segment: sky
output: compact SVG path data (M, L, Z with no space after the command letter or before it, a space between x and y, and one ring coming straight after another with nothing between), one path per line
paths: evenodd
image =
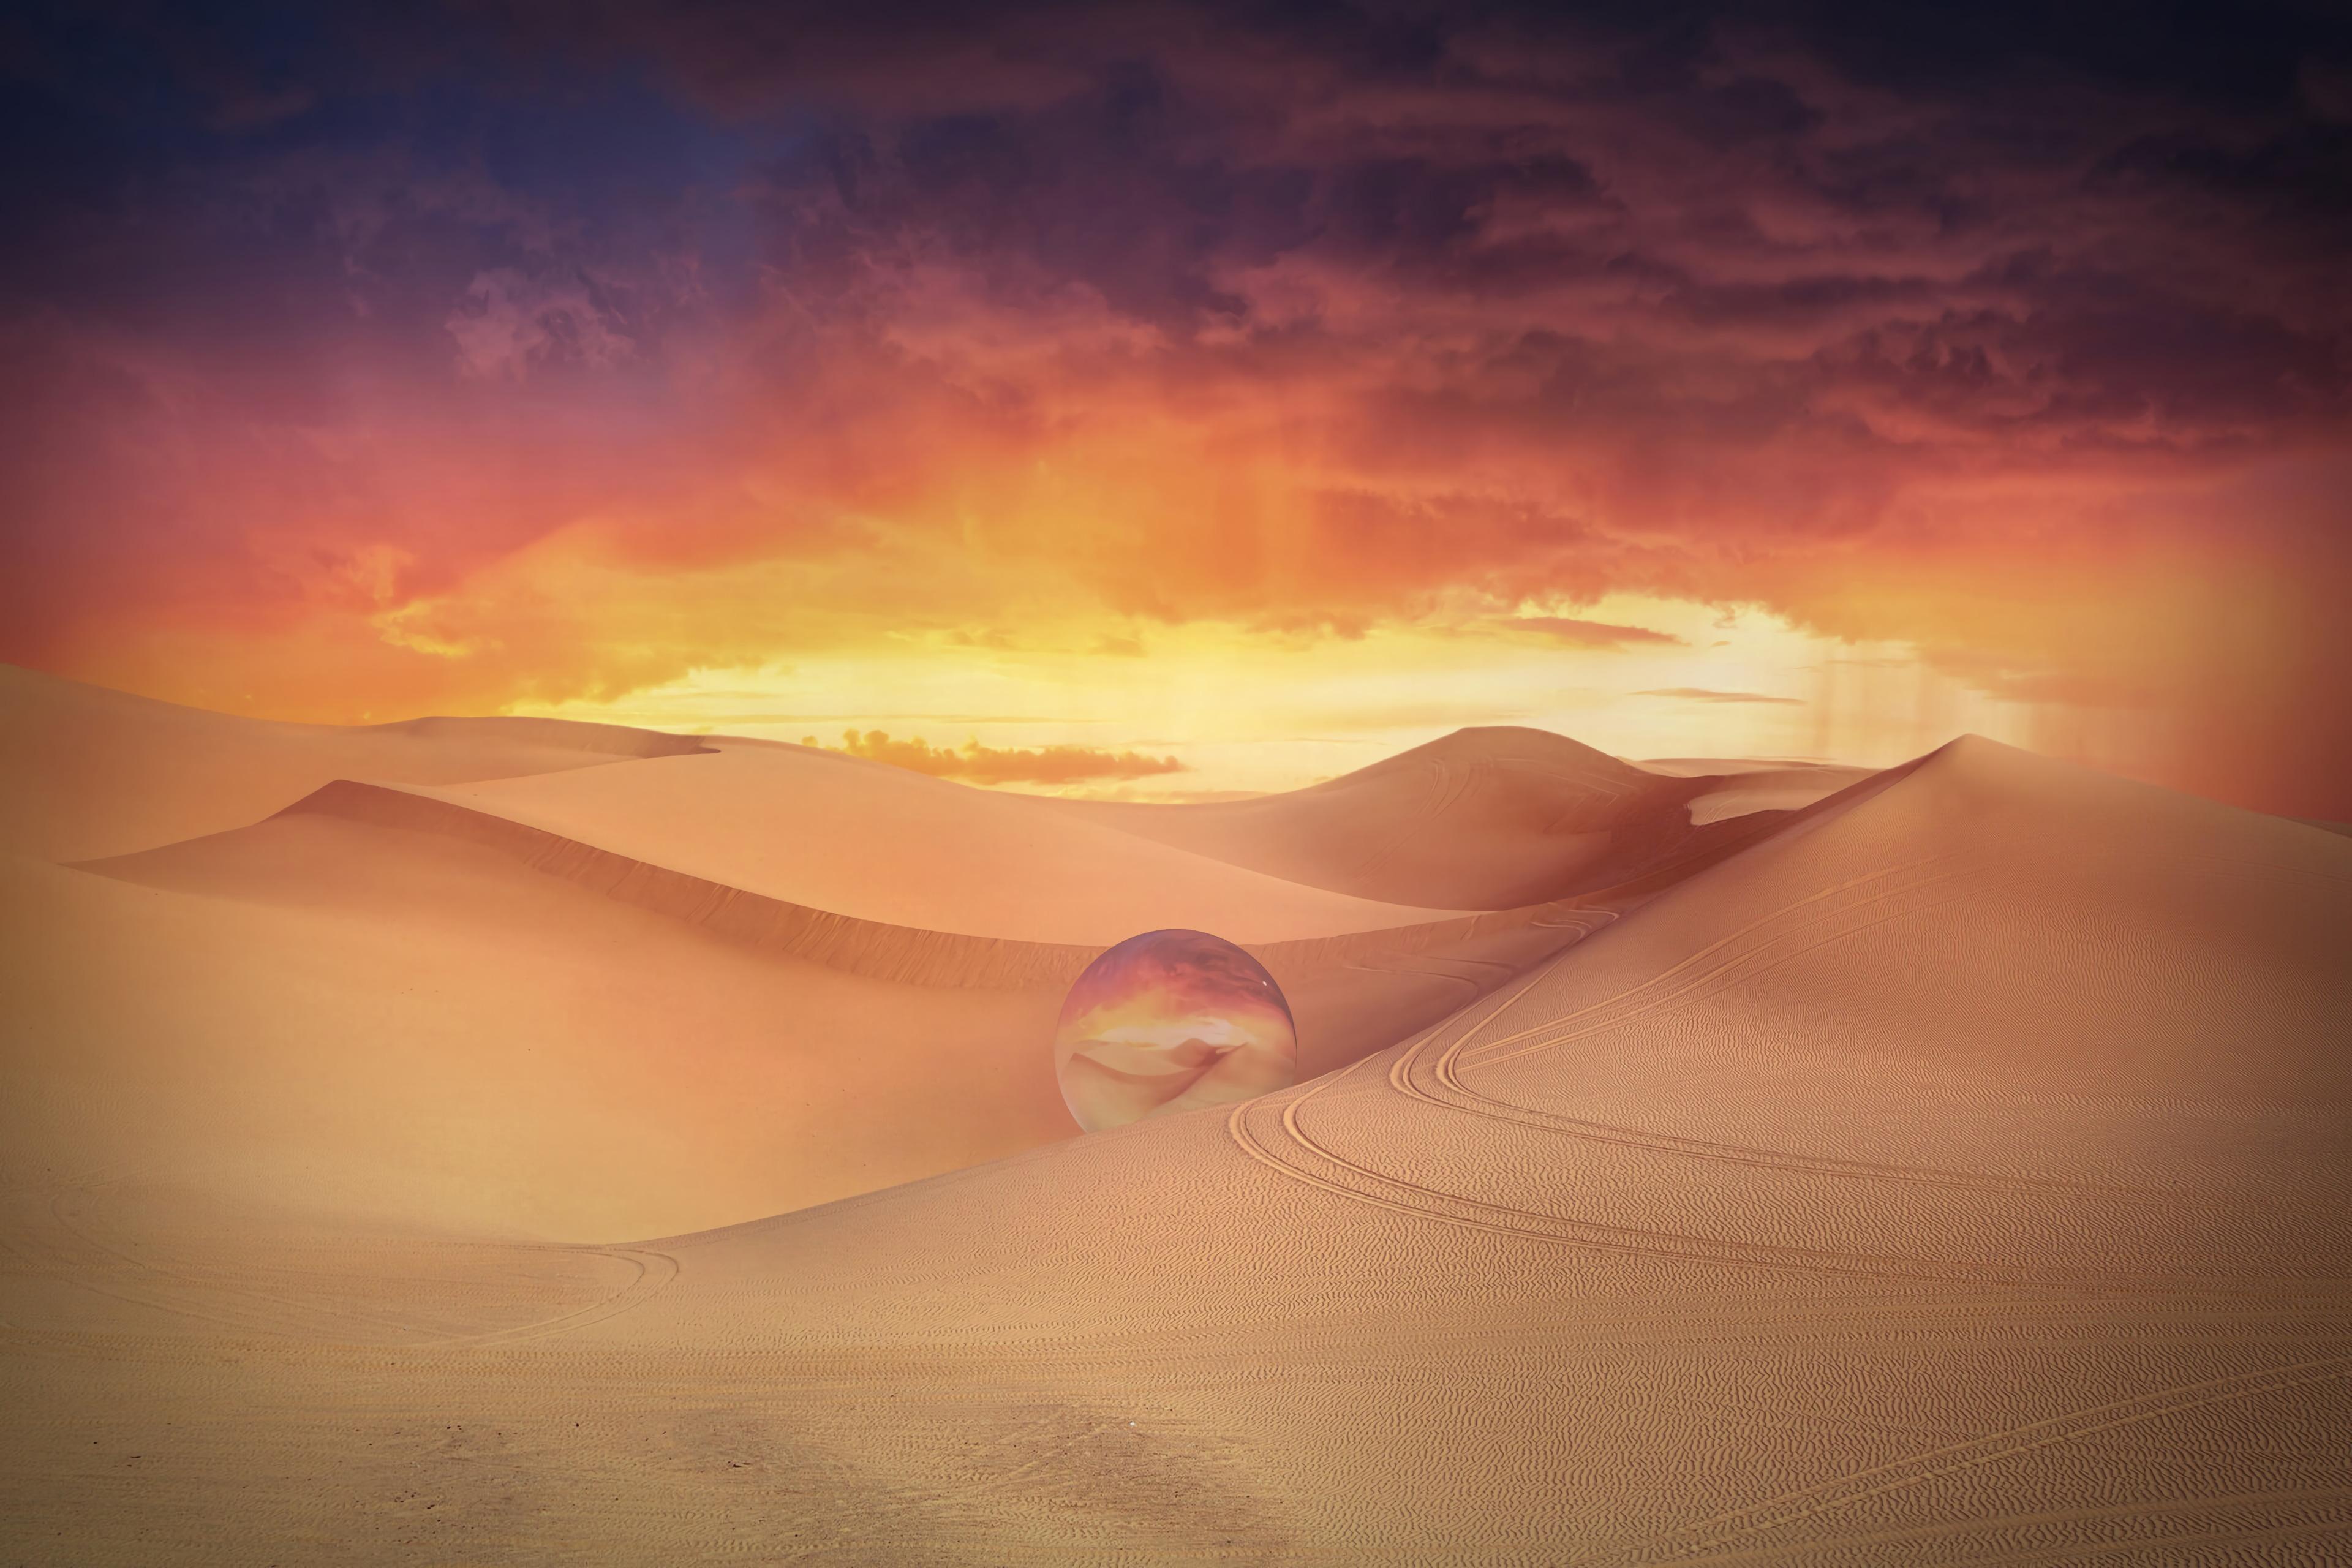
M367 723L434 712L547 714L815 741L984 784L1175 800L1299 785L1470 723L1536 723L1624 755L1901 760L1967 730L2267 811L2352 819L2352 14L2330 5L1408 5L568 3L432 0L405 5L16 5L0 33L0 659L194 705L287 720Z

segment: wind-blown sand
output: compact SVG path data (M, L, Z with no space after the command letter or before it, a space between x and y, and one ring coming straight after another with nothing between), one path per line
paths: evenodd
M1356 1019L1295 1090L1071 1141L1051 1116L1051 985L958 984L968 952L909 982L859 972L842 953L901 941L870 910L816 947L675 900L725 868L545 804L486 815L576 847L292 806L322 783L298 779L222 837L89 869L0 858L9 1017L0 1298L0 1536L25 1562L1633 1563L2325 1563L2352 1552L2352 841L1967 741L1806 805L1721 818L1746 837L1694 843L1691 803L1737 776L1701 777L1663 812L1514 812L1557 883L1517 882L1491 819L1461 824L1476 872L1446 883L1423 848L1369 869L1345 821L1303 888L1441 910L1537 893L1499 914L1293 938L1305 989L1415 984L1430 1018ZM1272 877L1285 834L1020 801L1018 809ZM708 758L630 759L523 784L598 779L601 807ZM1450 767L1540 743L1472 731L1434 752ZM1262 805L1308 818L1312 799L1389 798L1379 780ZM1565 850L1542 829L1623 837ZM809 1194L864 1195L763 1219Z

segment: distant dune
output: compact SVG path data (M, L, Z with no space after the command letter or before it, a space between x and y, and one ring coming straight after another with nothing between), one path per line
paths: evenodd
M26 1561L1588 1563L2329 1563L2352 1547L2352 840L1966 740L1884 773L1782 763L1626 763L1538 731L1467 731L1307 792L1202 806L1107 806L989 794L803 749L494 719L341 730L236 721L0 670L0 1366L13 1417L0 1441L0 1541ZM1160 923L1238 931L1283 984L1301 1024L1302 1083L1260 1100L1073 1139L1047 1053L1061 988L1100 944Z
M249 824L338 777L428 784L547 773L628 759L702 752L699 740L607 725L528 719L431 719L359 728L286 724L202 712L0 665L0 850L58 862L121 854Z
M1857 780L1858 770L1824 771L1819 779L1783 779L1735 807L1694 814L1692 801L1715 798L1728 780L1706 775L1669 776L1626 763L1546 731L1501 727L1468 729L1309 789L1254 799L1181 806L1074 801L1052 803L1071 815L1311 886L1391 902L1498 910L1594 890L1701 857L1746 831L1706 828L1757 809L1795 810Z

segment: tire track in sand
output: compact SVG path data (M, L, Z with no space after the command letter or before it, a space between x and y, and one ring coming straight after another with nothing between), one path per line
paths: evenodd
M1925 1279L1961 1284L2126 1293L2258 1294L2272 1300L2286 1289L2326 1290L2338 1282L2331 1279L2252 1280L2238 1277L2174 1276L2133 1270L2074 1268L1801 1247L1608 1224L1467 1196L1348 1160L1316 1141L1299 1123L1299 1110L1356 1070L1350 1067L1282 1103L1277 1123L1286 1146L1340 1174L1324 1173L1283 1153L1251 1126L1250 1113L1271 1106L1273 1096L1241 1103L1227 1116L1227 1136L1244 1155L1285 1177L1373 1207L1459 1228L1582 1249L1736 1267L1754 1267L1861 1278Z
M1462 1079L1462 1058L1476 1031L1503 1011L1501 1007L1466 1026L1432 1058L1438 1036L1429 1033L1402 1050L1391 1065L1389 1082L1399 1093L1427 1105L1550 1131L1581 1140L1707 1161L1850 1179L1893 1182L1969 1190L2079 1196L2105 1202L2146 1206L2178 1206L2186 1194L2165 1189L1818 1155L1659 1132L1623 1124L1578 1118L1486 1094Z
M1357 1072L1360 1062L1304 1088L1237 1104L1226 1120L1228 1137L1246 1156L1280 1174L1351 1201L1454 1226L1550 1244L1716 1263L1884 1278L1930 1279L1962 1283L2081 1289L2126 1294L2336 1292L2343 1282L2330 1278L2260 1279L2238 1274L2187 1275L2133 1268L2075 1268L1810 1247L1613 1225L1468 1196L1346 1158L1311 1136L1300 1123L1303 1108ZM1713 1147L1692 1139L1695 1150L1664 1146L1664 1152L1694 1153L1822 1175L1934 1180L2041 1193L2051 1191L2032 1180L1983 1173L1862 1169L1859 1161L1831 1169L1783 1152ZM1528 994L1557 960L1551 960L1465 1027L1453 1041L1455 1047ZM1406 1099L1492 1120L1513 1120L1473 1105L1452 1104L1410 1089L1392 1063L1389 1083ZM1808 897L1732 934L1736 937L1768 926L1779 916L1882 878L1875 873ZM1278 1103L1279 1142L1306 1161L1287 1156L1252 1126L1252 1114ZM1918 883L1876 892L1853 908L1874 906L1927 884ZM1400 1063L1426 1049L1438 1032L1431 1030L1399 1057ZM1654 1149L1662 1144L1626 1129L1626 1139ZM1720 953L1732 940L1727 938L1701 952ZM1685 960L1685 985L1699 983ZM1737 951L1717 964L1738 963ZM1533 1037L1541 1026L1506 1039Z
M551 1319L488 1332L433 1341L427 1349L476 1348L509 1344L567 1332L635 1311L661 1292L682 1273L682 1267L673 1255L646 1247L602 1247L584 1249L558 1249L586 1252L631 1263L636 1271L632 1280L617 1292L586 1307Z

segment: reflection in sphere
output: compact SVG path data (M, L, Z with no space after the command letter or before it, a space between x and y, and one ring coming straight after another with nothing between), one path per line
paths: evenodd
M1294 1082L1297 1039L1288 1005L1268 972L1242 949L1213 935L1189 930L1162 930L1129 938L1098 956L1076 981L1062 1009L1055 1038L1055 1069L1065 1100L1080 1127L1091 1132L1154 1115L1244 1100Z

